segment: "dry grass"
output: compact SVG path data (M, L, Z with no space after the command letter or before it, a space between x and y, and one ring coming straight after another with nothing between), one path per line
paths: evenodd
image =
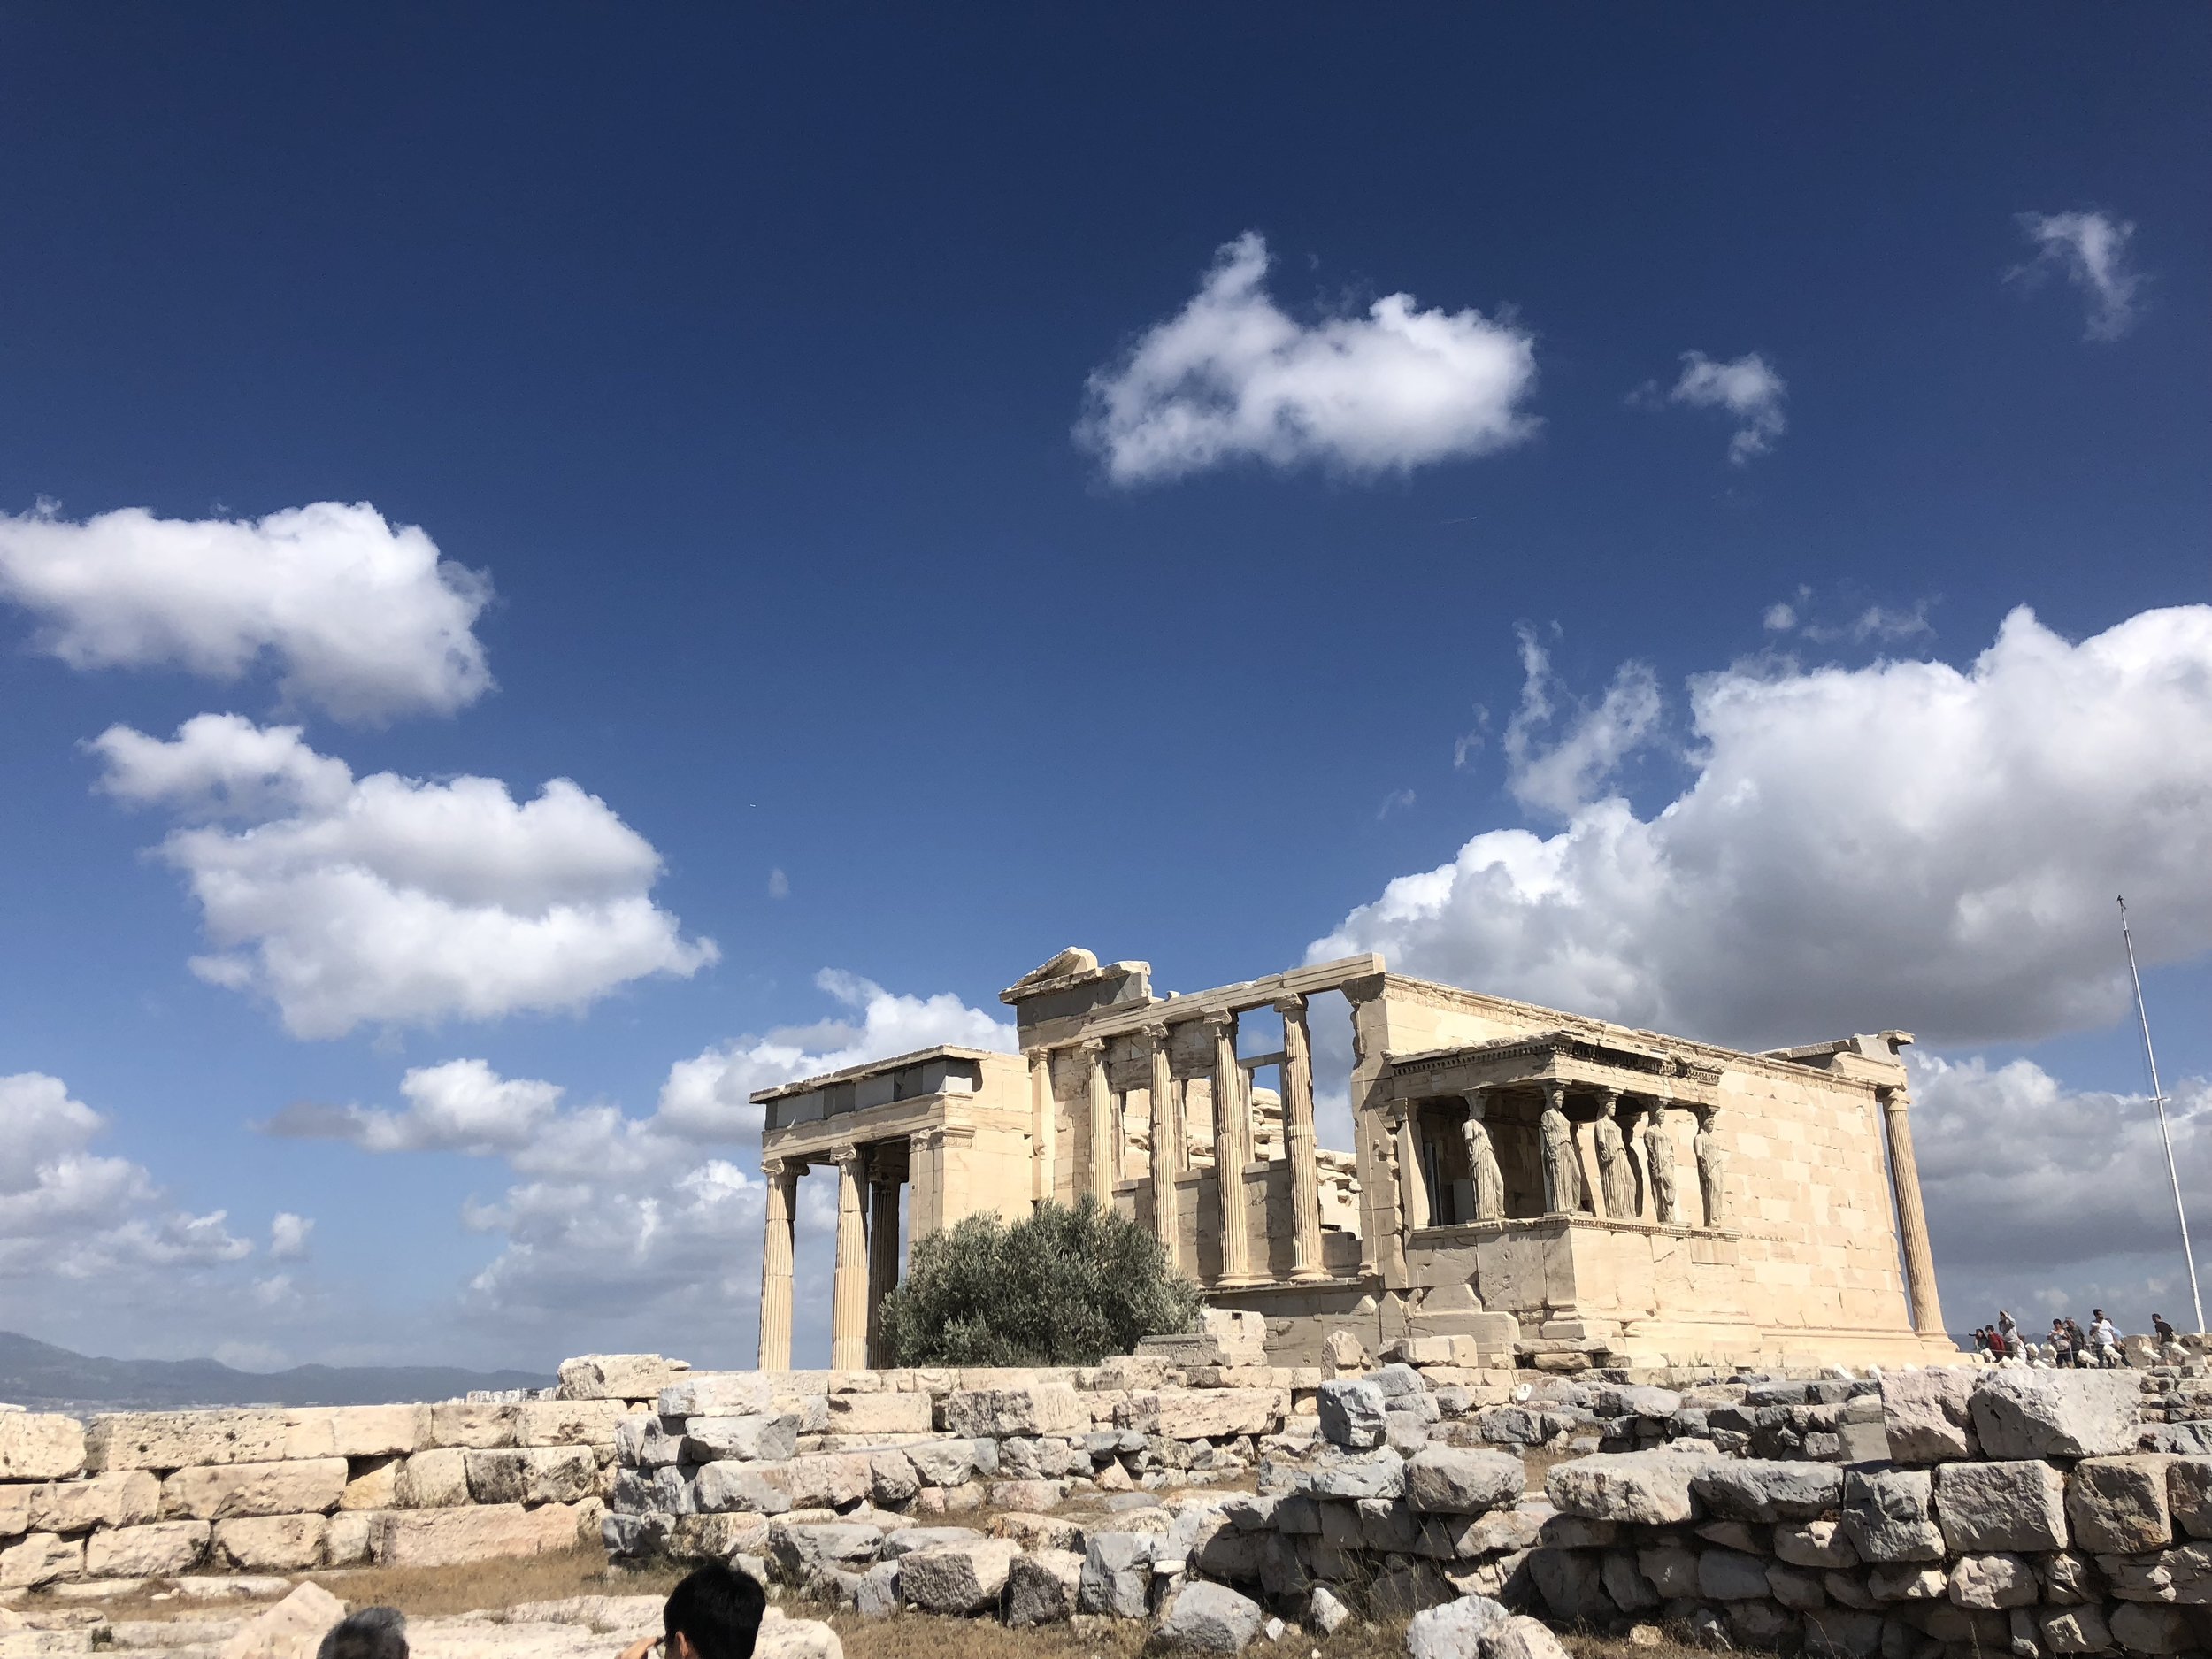
M369 1568L323 1572L307 1575L351 1605L391 1605L411 1616L433 1617L582 1595L664 1595L689 1568L689 1564L654 1563L634 1569L611 1566L595 1548L435 1568Z
M1145 1651L1152 1629L1147 1622L1086 1617L1071 1623L1011 1630L987 1619L963 1620L909 1614L885 1620L864 1619L841 1609L826 1617L843 1643L847 1659L1135 1659ZM1294 1629L1278 1644L1248 1651L1290 1659L1403 1659L1405 1620L1350 1624L1329 1638ZM795 1617L824 1617L820 1609L787 1603Z

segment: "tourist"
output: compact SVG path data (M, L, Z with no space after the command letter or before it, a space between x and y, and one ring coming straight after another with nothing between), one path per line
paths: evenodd
M2093 1322L2089 1334L2094 1362L2098 1366L2108 1368L2122 1363L2119 1349L2119 1333L2102 1309L2093 1309Z
M409 1659L404 1616L396 1607L373 1606L353 1613L334 1626L323 1638L317 1652L317 1659Z
M2087 1339L2080 1325L2069 1317L2065 1322L2072 1352L2072 1363L2077 1368L2085 1368L2091 1363Z
M2157 1342L2162 1348L2174 1344L2177 1339L2177 1334L2174 1327L2163 1317L2162 1314L2154 1313L2152 1317Z
M1999 1341L2001 1356L2016 1358L2022 1357L2022 1346L2017 1325L2008 1311L2001 1309L1996 1327Z
M766 1605L764 1587L747 1573L719 1563L698 1567L676 1585L664 1604L664 1637L642 1639L623 1650L618 1659L646 1659L658 1648L660 1659L750 1659Z
M2070 1367L2073 1363L2074 1353L2072 1339L2068 1330L2066 1321L2059 1317L2054 1317L2049 1340L2053 1363L2060 1368Z
M1977 1327L1972 1335L1977 1357L1987 1357L1990 1347L1990 1334L1988 1327Z

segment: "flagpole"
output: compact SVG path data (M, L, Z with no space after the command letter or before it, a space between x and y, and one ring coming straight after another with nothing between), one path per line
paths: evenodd
M2156 1066L2147 1011L2123 895L2119 901L2124 938L2150 1077L2154 1103L2156 1108L2194 1306L2197 1333L2203 1334L2207 1329L2192 1245L2187 1227L2164 1101Z

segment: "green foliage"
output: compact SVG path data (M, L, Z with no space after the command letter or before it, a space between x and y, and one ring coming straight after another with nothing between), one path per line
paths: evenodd
M880 1328L894 1365L1087 1365L1131 1350L1141 1337L1194 1329L1200 1306L1199 1287L1175 1271L1164 1248L1148 1232L1087 1197L1073 1210L1048 1202L1010 1226L991 1215L977 1215L912 1242L908 1276L881 1302Z

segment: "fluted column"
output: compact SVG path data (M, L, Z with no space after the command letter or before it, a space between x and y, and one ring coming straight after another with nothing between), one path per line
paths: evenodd
M1087 1068L1087 1112L1089 1171L1087 1190L1102 1209L1111 1209L1117 1171L1112 1167L1114 1140L1111 1116L1113 1102L1106 1070L1104 1041L1089 1038L1079 1046Z
M1234 1013L1207 1016L1207 1024L1213 1035L1215 1056L1212 1093L1215 1118L1215 1160L1221 1221L1221 1271L1217 1284L1225 1286L1239 1286L1259 1282L1251 1271L1249 1240L1244 1200L1244 1169L1250 1160L1249 1118L1236 1050L1237 1022Z
M1155 1236L1167 1252L1171 1263L1179 1263L1179 1200L1177 1177L1184 1171L1185 1141L1181 1102L1172 1074L1170 1029L1163 1024L1145 1027L1142 1035L1149 1046L1150 1141L1151 1144L1149 1178Z
M867 1252L857 1148L848 1144L829 1155L838 1171L839 1194L832 1317L832 1370L858 1370L866 1368L868 1321Z
M764 1248L757 1367L761 1371L790 1370L793 1317L793 1192L799 1168L780 1158L764 1158L762 1168L766 1185L766 1218Z
M1291 1279L1308 1282L1330 1277L1324 1264L1310 1051L1304 997L1285 997L1272 1006L1282 1018L1284 1033L1283 1104L1291 1203Z
M868 1225L869 1277L867 1290L867 1349L871 1366L881 1366L888 1363L884 1356L880 1324L881 1300L897 1285L899 1275L899 1175L893 1156L896 1143L877 1147L871 1175Z
M1052 1087L1050 1050L1040 1048L1029 1054L1032 1102L1033 1202L1042 1202L1053 1199L1056 1190L1056 1105Z
M1427 1227L1432 1224L1427 1189L1418 1151L1417 1109L1409 1103L1402 1107L1395 1121L1402 1225L1407 1233Z
M1921 1334L1939 1338L1945 1334L1933 1261L1929 1241L1909 1116L1909 1099L1904 1088L1878 1090L1886 1121L1890 1168L1915 1328Z

